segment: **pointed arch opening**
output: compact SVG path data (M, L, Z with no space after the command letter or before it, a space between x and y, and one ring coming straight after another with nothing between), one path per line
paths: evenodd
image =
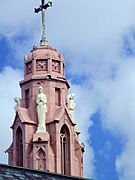
M72 174L70 172L70 135L68 127L65 125L63 125L60 132L60 136L61 150L61 170L62 174L68 175Z
M19 166L23 167L23 136L22 129L19 127L18 126L16 133L16 165Z
M42 170L45 171L46 169L46 153L45 152L41 147L37 153L37 168L38 170Z

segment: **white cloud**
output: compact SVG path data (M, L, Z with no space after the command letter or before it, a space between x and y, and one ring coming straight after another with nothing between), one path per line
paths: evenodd
M10 126L12 125L14 116L15 115L14 110L14 97L19 96L20 93L18 83L22 77L22 73L21 71L17 69L13 69L12 67L5 67L5 68L0 74L0 83L1 81L0 90L0 119L1 123L0 134L0 162L3 163L5 162L7 158L7 154L4 153L4 151L8 148L11 143L12 133L11 135Z
M102 119L103 127L108 129L116 136L120 136L123 138L124 148L122 152L116 159L116 168L120 180L124 180L128 179L133 180L135 179L135 173L134 171L135 167L134 162L135 158L134 154L135 144L134 142L135 138L134 130L135 132L135 92L135 59L127 58L126 60L120 63L117 72L117 77L113 78L106 76L103 78L102 76L90 81L88 84L84 83L80 89L80 85L75 88L73 85L73 90L77 92L80 100L77 100L80 106L78 108L78 119L82 122L78 122L84 133L88 131L87 130L91 125L88 120L88 117L98 109L100 109L102 115ZM82 123L83 118L86 120ZM93 85L89 86L90 82ZM84 126L84 122L86 123Z
M1 11L0 12L0 23L1 21L0 28L0 33L9 37L15 36L20 32L22 33L23 31L22 30L28 31L35 26L34 21L36 17L33 16L33 6L36 5L36 1L32 0L30 0L27 4L27 1L21 1L13 0L11 4L11 1L9 0L5 1L0 2ZM31 26L32 23L32 27Z
M9 60L12 61L18 60L19 67L21 65L22 65L24 55L29 52L34 44L40 39L39 35L40 29L40 24L39 15L34 15L34 7L38 6L39 1L32 0L28 1L24 0L25 1L12 0L14 1L6 0L8 1L4 1L0 2L0 36L4 36L9 44L9 47L12 51L12 55L14 55L14 59L12 60L13 59Z
M94 151L92 147L90 145L90 139L89 130L92 125L92 121L90 119L90 115L96 111L95 106L92 100L93 99L94 101L94 97L91 96L93 95L89 93L89 90L84 87L80 86L82 85L77 85L71 84L72 90L72 92L76 92L76 97L77 105L75 115L75 120L77 124L77 128L80 132L81 131L80 139L80 143L82 143L83 142L85 146L84 159L84 175L88 177L94 177L95 175L95 171L93 163L94 159Z
M133 135L132 137L132 141L130 138L130 143L129 141L126 145L126 147L124 151L121 155L117 157L116 163L116 167L118 172L120 176L120 180L125 180L129 179L134 180L135 176L134 169L135 168L133 164L133 163L135 159L134 150L135 147L134 142L134 138L135 138ZM130 137L131 139L131 136Z
M104 95L107 100L107 101L106 105L102 103L102 108L104 115L104 126L108 128L114 132L114 133L118 133L122 135L125 140L125 147L123 150L122 154L117 158L116 163L116 167L119 174L120 180L124 180L128 179L133 180L135 179L135 174L134 170L135 166L133 162L134 162L135 158L134 154L135 144L134 142L135 138L134 132L135 130L135 96L134 91L135 93L135 60L134 62L130 61L124 63L119 72L119 74L116 80L109 85L111 86L107 86L108 90L108 94L104 94Z

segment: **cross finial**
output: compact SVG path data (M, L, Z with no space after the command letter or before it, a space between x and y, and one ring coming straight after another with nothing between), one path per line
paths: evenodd
M49 9L48 8L48 7L52 7L52 2L50 1L47 2L49 3L45 3L45 0L41 0L41 6L40 4L39 8L35 8L35 11L33 12L38 13L41 11L42 15L42 37L40 43L41 46L43 46L47 45L48 42L46 37L45 26L45 10Z

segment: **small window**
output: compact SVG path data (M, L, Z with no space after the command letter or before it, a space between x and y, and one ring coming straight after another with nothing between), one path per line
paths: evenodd
M64 124L60 132L60 136L61 150L61 173L66 175L70 175L70 136L68 127L65 125Z
M60 88L55 88L55 105L57 106L61 106L61 95Z
M20 127L18 127L16 133L16 165L19 166L23 167L23 138L22 131Z
M26 89L25 92L25 107L28 108L29 108L29 89Z

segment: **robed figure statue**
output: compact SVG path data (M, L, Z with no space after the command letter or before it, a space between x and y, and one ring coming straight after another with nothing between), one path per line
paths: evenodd
M73 121L74 121L74 115L76 104L74 101L75 97L75 94L69 94L67 98L67 105L69 113Z
M36 104L37 104L37 108L38 122L39 122L38 124L38 128L36 133L42 133L46 132L46 121L47 105L47 99L45 93L43 91L43 87L41 86L39 86L39 91L37 95Z

